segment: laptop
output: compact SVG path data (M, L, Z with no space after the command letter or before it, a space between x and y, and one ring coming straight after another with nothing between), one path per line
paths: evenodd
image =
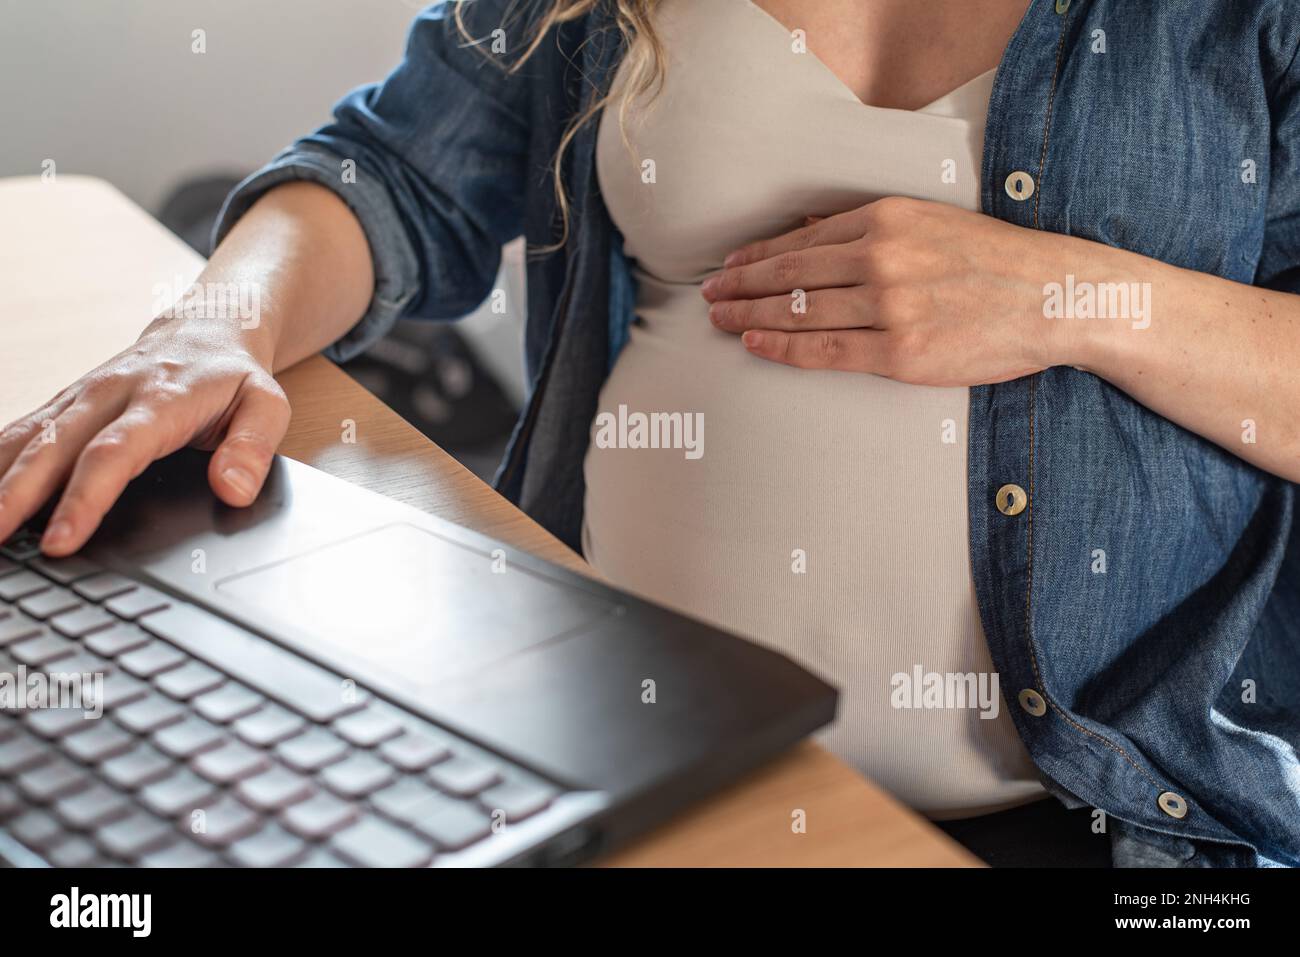
M134 482L84 550L67 560L43 559L29 527L0 548L0 858L17 866L465 866L574 864L608 851L771 758L834 718L838 693L823 681L776 653L293 461L277 457L259 500L246 510L222 506L206 487L206 455L187 450L155 464Z

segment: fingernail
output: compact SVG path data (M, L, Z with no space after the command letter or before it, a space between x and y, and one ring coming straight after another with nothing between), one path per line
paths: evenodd
M717 303L710 305L708 312L708 316L711 322L716 326L720 325L721 307Z
M724 267L729 268L740 264L744 254L740 251L734 251L727 256L724 260Z
M65 520L57 520L48 525L42 537L41 544L42 550L58 549L66 545L71 538L72 528L70 523Z
M250 499L256 494L256 486L255 481L250 473L241 467L230 467L221 472L221 478L227 485L244 498Z
M761 348L764 340L764 334L758 331L751 330L746 332L742 335L742 341L747 348L752 349L756 349Z
M718 277L714 276L705 280L701 286L701 293L707 298L713 294L718 285Z

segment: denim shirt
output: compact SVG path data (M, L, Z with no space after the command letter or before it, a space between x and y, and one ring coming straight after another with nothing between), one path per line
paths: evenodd
M1014 381L971 389L968 444L971 562L985 635L1017 728L1049 789L1069 805L1098 808L1118 865L1300 865L1300 550L1292 536L1294 487L1148 410L1095 375L1058 366ZM991 98L981 176L983 212L1014 224L1093 240L1236 281L1300 294L1300 2L1287 0L1033 0L999 67ZM361 351L400 317L452 319L471 311L492 289L504 243L522 234L534 249L558 237L550 167L568 121L607 87L624 50L606 5L555 30L520 70L505 71L527 38L525 20L506 20L507 0L472 0L463 10L476 46L465 43L443 3L415 21L404 60L383 83L357 89L337 105L333 122L297 142L232 193L217 227L218 239L264 191L286 180L312 180L334 190L356 214L370 243L376 278L374 298L359 324L329 351L341 361ZM584 494L582 465L599 392L632 323L636 291L594 171L595 122L582 127L563 159L562 174L572 205L572 231L562 251L529 259L526 360L532 393L498 477L498 488L569 545L578 547ZM1025 490L1026 508L1005 515L994 498L1006 483ZM1225 408L1234 423L1251 418L1250 409ZM1152 322L1179 322L1156 305Z

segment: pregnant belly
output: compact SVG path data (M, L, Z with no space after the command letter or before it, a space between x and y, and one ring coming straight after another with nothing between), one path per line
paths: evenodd
M968 558L966 471L967 390L910 386L863 374L801 370L765 362L747 354L736 337L714 330L696 286L642 286L638 324L600 397L595 437L587 455L584 551L595 568L624 588L782 651L842 688L841 716L821 740L911 805L935 814L1013 802L1042 791L999 697L995 716L968 710L918 713L891 705L891 681L918 671L991 677L993 669L981 629ZM703 425L693 449L654 446L629 428L641 414L649 424L656 413L694 417Z
M821 575L897 591L918 577L948 576L948 584L965 586L969 579L966 550L966 434L968 390L912 386L865 374L802 370L766 362L747 354L737 337L715 330L695 286L662 284L651 301L642 293L641 318L602 393L586 464L589 559L613 578L716 620L759 580L779 593L777 601L810 593L806 583L791 578L790 565L803 557L820 565ZM652 438L688 438L694 447L649 447Z

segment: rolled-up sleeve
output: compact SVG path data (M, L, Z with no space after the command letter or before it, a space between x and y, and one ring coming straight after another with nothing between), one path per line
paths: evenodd
M1292 17L1282 19L1276 34L1278 40L1276 57L1287 65L1274 82L1270 106L1273 125L1267 220L1261 257L1255 284L1282 291L1300 293L1300 24Z
M473 311L490 292L499 267L501 247L522 232L528 142L527 71L507 72L495 55L465 41L444 2L421 12L411 29L403 61L384 82L353 90L334 109L334 122L299 140L237 186L223 206L214 229L214 248L248 209L271 188L292 181L313 181L338 195L358 219L368 241L374 269L375 291L364 316L325 353L339 362L355 356L388 331L398 318L454 319ZM476 0L465 5L464 21L473 37L488 37L496 30L522 36L528 26L516 17L506 23L507 0Z

